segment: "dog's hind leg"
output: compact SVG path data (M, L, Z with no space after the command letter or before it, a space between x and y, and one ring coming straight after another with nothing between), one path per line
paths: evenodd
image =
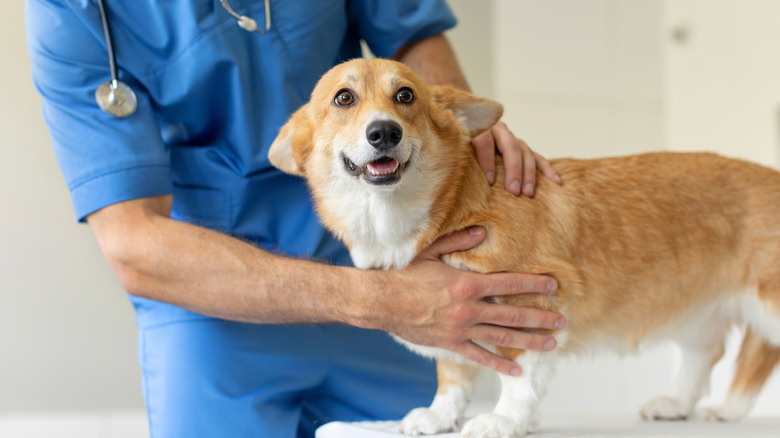
M707 394L709 390L709 380L712 368L720 359L723 355L725 338L730 325L721 323L716 327L707 327L706 323L694 330L690 330L691 335L678 341L681 352L680 362L674 382L670 391L664 396L658 397L644 404L640 409L640 416L646 420L687 420L694 412L695 406L701 397ZM716 319L711 313L707 319ZM706 339L698 338L706 333Z
M707 420L734 421L740 420L749 413L766 380L770 377L774 369L780 360L780 346L770 344L767 340L755 333L752 329L747 329L737 363L737 370L729 393L724 403L720 406L706 411Z
M440 358L437 362L438 387L436 395L430 407L417 408L409 412L402 421L400 429L401 433L409 435L430 435L454 431L459 425L470 399L473 388L473 384L478 372L478 366L467 363L455 362Z
M740 305L742 318L748 325L739 354L735 376L727 398L721 406L706 411L706 418L711 420L734 421L741 419L750 411L760 391L780 360L780 274L772 273L759 282L759 288L746 293L741 300Z

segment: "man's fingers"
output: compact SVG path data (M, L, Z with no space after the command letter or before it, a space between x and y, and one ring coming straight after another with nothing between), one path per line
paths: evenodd
M563 328L565 324L565 320L560 314L533 308L522 307L505 304L496 304L484 303L480 311L479 321L482 323L511 328L526 328L554 330Z
M560 177L549 162L545 158L538 154L534 153L536 164L539 169L543 175L555 183L560 185L562 182Z
M534 195L536 184L536 173L537 169L546 177L557 184L561 184L561 178L546 159L531 150L527 143L515 137L504 122L498 122L488 130L480 134L472 139L472 144L475 150L479 165L491 185L495 182L495 155L497 150L503 157L505 176L505 187L507 191L516 195L523 194L530 197Z
M558 285L556 280L551 277L542 275L504 273L494 273L487 276L479 285L478 295L482 297L508 295L524 293L548 293L557 290Z
M531 333L499 327L487 325L481 325L476 327L472 331L474 340L481 341L493 345L523 350L549 351L555 348L556 342L552 336Z
M495 178L495 141L490 129L472 139L472 145L474 146L478 163L485 175L490 185L494 184Z
M537 164L535 158L534 152L530 148L524 141L517 139L521 148L523 156L523 179L522 192L525 196L532 197L534 194L536 182L536 168Z
M473 226L466 229L451 233L440 238L419 254L427 258L439 258L443 255L458 251L464 251L473 248L485 238L486 232L485 228L480 226Z
M455 352L474 362L479 365L484 366L500 373L513 376L517 376L521 374L522 370L514 361L501 357L486 350L470 341L460 344L459 348L452 350Z
M524 169L524 157L520 142L508 129L504 123L500 122L492 129L496 147L501 153L503 157L506 174L505 179L505 188L512 193L516 195L520 195L522 188L522 184Z

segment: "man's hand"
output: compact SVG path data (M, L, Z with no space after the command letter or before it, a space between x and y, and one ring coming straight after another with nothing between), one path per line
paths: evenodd
M506 171L505 188L515 195L523 194L530 197L534 195L536 180L536 167L549 179L557 184L561 184L561 179L546 159L531 150L525 142L516 138L508 129L505 123L499 122L490 129L478 135L472 139L472 144L475 148L478 162L491 185L495 182L495 155L497 150L502 154Z
M386 272L393 277L391 286L378 297L374 309L383 319L379 327L418 344L439 347L455 352L481 365L509 375L518 375L521 371L516 363L492 353L478 345L474 341L518 349L549 350L555 348L555 339L551 336L529 333L513 329L526 328L561 329L566 323L561 315L536 309L519 307L506 304L493 304L486 301L487 297L526 293L548 293L557 289L556 280L546 276L519 274L478 274L451 268L440 260L441 255L471 249L485 238L485 228L473 227L441 238L418 256L406 269Z

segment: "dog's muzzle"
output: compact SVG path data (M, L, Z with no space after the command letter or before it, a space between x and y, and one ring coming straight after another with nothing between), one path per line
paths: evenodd
M373 149L374 159L364 164L358 165L342 152L341 156L346 170L351 175L364 180L368 184L385 186L394 184L400 181L402 172L408 167L411 161L409 156L403 164L399 159L401 154L398 147L403 139L403 129L398 123L392 120L378 120L370 123L366 130L366 141Z

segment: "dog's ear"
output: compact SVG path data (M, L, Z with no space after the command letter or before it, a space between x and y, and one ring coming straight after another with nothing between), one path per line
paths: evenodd
M498 122L503 112L503 106L495 101L489 99L476 96L464 91L447 86L432 86L431 89L434 101L443 109L451 111L455 117L459 125L466 129L470 136L473 137L489 128Z
M312 128L308 112L308 104L302 107L293 114L288 122L283 126L270 148L268 155L270 161L274 166L283 171L292 175L303 176L303 163L305 159L311 151L313 138L312 133Z

